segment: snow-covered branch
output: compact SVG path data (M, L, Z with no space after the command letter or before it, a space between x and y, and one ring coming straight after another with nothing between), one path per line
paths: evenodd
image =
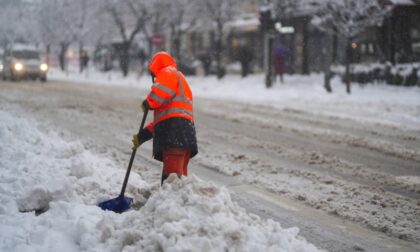
M390 8L381 4L378 0L330 0L321 2L319 5L318 11L312 20L312 24L321 30L333 34L337 34L349 39L355 37L369 27L380 25L387 13L389 13Z

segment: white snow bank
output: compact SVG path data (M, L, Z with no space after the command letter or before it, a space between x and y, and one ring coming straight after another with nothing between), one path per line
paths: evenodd
M0 212L0 251L193 251L318 251L315 247L299 237L297 228L282 229L278 222L262 220L257 216L248 214L233 202L227 190L202 181L195 177L179 179L175 176L170 177L163 187L152 194L144 207L121 214L103 211L96 206L98 199L107 195L113 197L118 195L124 173L124 169L118 169L112 161L88 151L79 142L65 141L65 133L52 132L24 116L19 116L14 112L0 110ZM128 189L138 202L140 196L135 192L151 189L136 173L132 171Z
M132 242L130 251L219 251L317 251L316 248L297 236L298 228L282 229L279 224L270 220L266 221L262 220L257 216L246 214L244 210L236 205L231 199L229 193L224 187L220 188L211 183L202 181L195 177L179 179L175 176L171 176L161 190L151 196L144 207L137 211L127 212L125 220L115 219L112 224L113 228L103 229L107 234L104 242L115 248L122 245L113 239Z
M80 142L70 142L62 139L65 133L56 133L37 125L35 121L4 111L0 109L0 138L3 145L0 145L1 191L8 192L7 195L2 195L5 204L0 204L0 213L5 213L13 209L24 211L47 208L49 202L57 200L74 201L87 204L96 204L95 198L102 194L102 196L117 193L124 174L124 170L116 169L112 161L106 158L97 156L86 150ZM133 186L142 187L147 184L137 175L133 174L130 181Z
M411 0L391 0L392 3L398 5L414 5L413 1Z
M112 71L108 72L101 72L91 68L81 74L77 71L70 71L64 72L59 69L55 68L51 68L48 73L48 77L50 80L63 81L67 81L79 83L87 83L95 85L116 86L124 86L140 88L151 88L148 86L151 82L151 79L149 75L143 75L143 76L132 74L126 77L123 76L121 72Z
M256 104L284 109L291 109L304 111L315 115L332 116L351 119L366 122L386 124L411 128L420 129L420 87L399 87L377 84L361 85L352 84L352 94L348 95L345 91L345 87L338 78L334 78L331 84L334 91L331 95L327 93L323 85L323 74L314 74L309 76L294 75L290 76L286 75L284 84L276 83L268 90L264 85L264 77L260 75L252 75L246 78L238 76L227 76L219 81L214 77L203 78L197 77L190 77L189 79L195 96L199 96L222 100L231 100L251 104Z

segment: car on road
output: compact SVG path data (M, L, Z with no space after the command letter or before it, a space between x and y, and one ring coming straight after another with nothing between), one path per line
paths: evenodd
M13 81L24 79L30 79L34 80L39 79L44 82L47 80L48 65L41 60L41 56L39 52L35 46L24 44L16 44L6 47L3 58L3 71L2 77L4 80L9 79Z

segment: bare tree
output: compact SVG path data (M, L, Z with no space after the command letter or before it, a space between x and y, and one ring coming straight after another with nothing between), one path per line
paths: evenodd
M45 47L46 55L46 61L49 65L50 61L51 47L54 44L58 44L60 39L59 29L57 25L58 25L57 18L57 10L59 6L56 1L43 0L40 4L38 12L39 16L37 21L38 27L38 35L41 41ZM64 70L64 66L62 66L62 70Z
M107 0L104 4L104 8L111 18L114 24L117 29L119 34L122 41L121 46L121 53L119 57L120 66L124 76L128 75L130 59L130 55L129 52L135 38L138 33L145 29L146 23L150 17L146 5L148 0Z
M83 56L84 58L86 53L84 47L87 42L87 37L91 30L91 26L93 18L96 13L95 9L97 6L95 2L96 1L78 0L65 1L66 10L66 14L63 19L64 24L69 30L74 41L78 43L79 49L79 68L81 73L84 69Z
M298 14L298 12L302 11L305 4L309 3L308 2L307 0L278 0L273 3L275 12L275 15L279 18L285 18L293 16Z
M4 44L18 42L31 42L36 45L38 41L35 30L36 31L33 21L36 5L24 2L20 0L10 1L12 0L0 0L0 43Z
M75 20L75 10L73 10L72 2L68 0L44 0L40 2L38 11L39 17L33 20L37 20L38 28L38 35L40 39L46 47L47 56L50 54L51 46L55 44L59 46L60 49L59 54L59 62L61 70L67 70L66 53L72 42L76 40L77 35L76 28L77 20Z
M346 39L346 74L345 72L346 89L347 93L351 93L350 65L352 58L353 46L356 46L352 43L358 35L369 27L376 26L382 23L385 16L391 8L384 6L377 0L335 0L321 1L317 1L320 7L318 14L313 18L312 23L318 28L326 33L341 36Z
M240 1L236 0L201 0L202 8L206 9L207 18L211 21L215 28L215 38L214 54L216 59L217 67L217 75L220 80L224 75L224 68L222 60L222 56L224 47L223 38L224 40L224 30L227 23L234 19L237 14L239 10L239 5L238 5Z
M60 21L62 26L66 31L70 38L69 41L77 43L79 48L79 58L80 72L82 72L84 68L84 64L82 62L82 57L85 53L85 45L94 41L100 36L103 30L100 23L96 22L101 13L100 0L61 0L61 7L59 12L60 16L58 18Z
M60 50L59 55L60 67L63 71L67 69L66 58L66 53L70 45L75 42L79 45L79 57L84 51L85 45L95 43L106 31L102 22L103 20L101 13L101 0L41 0L37 5L36 17L32 17L37 25L37 31L39 39L46 48L47 56L47 61L51 51L51 47L55 45L59 46ZM80 61L80 72L84 69Z
M169 12L170 7L171 3L171 0L156 0L154 1L146 1L146 8L148 9L148 13L149 19L142 31L142 34L146 40L149 46L148 51L151 52L162 49L153 47L158 46L153 44L153 37L158 36L163 36L164 31L167 30L167 26L168 18L171 18Z
M194 28L200 15L202 14L200 10L200 6L195 4L191 4L189 0L166 0L168 3L168 18L167 23L169 27L170 33L170 42L171 46L170 50L175 58L180 59L181 53L181 43L183 35L187 32Z

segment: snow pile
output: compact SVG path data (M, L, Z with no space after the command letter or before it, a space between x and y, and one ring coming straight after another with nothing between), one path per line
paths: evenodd
M87 150L78 142L66 141L64 132L59 134L42 128L32 120L17 116L0 109L0 139L3 144L0 147L0 213L0 251L190 251L319 251L315 247L299 237L297 228L283 229L277 222L262 220L257 216L248 214L233 202L227 190L202 181L195 177L179 179L175 176L171 176L162 188L155 190L153 186L147 185L134 171L131 175L128 190L137 202L142 198L141 191L149 191L151 195L146 204L140 209L120 214L103 211L96 206L98 198L105 196L117 196L125 170L116 168L112 160L97 155Z
M80 142L71 142L63 140L64 134L59 135L46 129L38 129L35 122L0 110L0 137L2 144L0 148L0 172L1 191L8 193L0 195L3 203L0 207L0 213L5 213L13 209L25 211L48 209L49 202L57 200L74 201L90 204L97 203L93 199L99 195L108 195L112 193L117 193L125 171L116 169L112 161L103 157L99 157L86 150ZM130 183L139 187L145 186L145 182L135 173L131 178Z
M270 220L264 221L257 216L247 214L231 200L229 193L225 188L218 188L213 184L202 181L195 177L179 179L175 176L171 176L161 190L151 196L145 206L138 211L133 211L125 214L126 220L114 219L113 228L108 227L101 230L105 233L105 243L108 243L107 247L122 248L121 246L130 246L129 250L138 251L224 251L228 250L237 251L318 251L315 247L297 236L298 228L282 229L279 224ZM128 241L132 244L120 244L120 241Z

